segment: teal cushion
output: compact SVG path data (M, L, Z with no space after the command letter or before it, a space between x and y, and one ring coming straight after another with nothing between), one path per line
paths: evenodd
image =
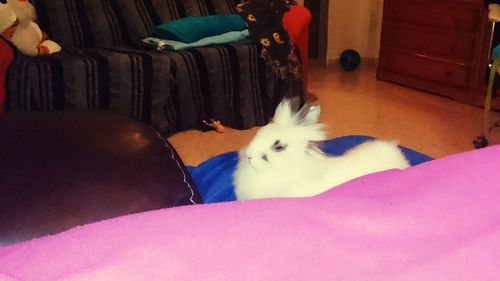
M152 32L152 37L189 43L195 42L203 38L222 34L233 31L241 31L247 28L245 22L241 16L234 14L229 15L223 15L201 16L187 17L167 22L155 27Z
M493 49L492 56L493 59L497 59L500 58L500 44L498 45Z

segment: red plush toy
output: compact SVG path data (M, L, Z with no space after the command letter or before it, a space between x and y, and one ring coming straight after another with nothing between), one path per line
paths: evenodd
M5 77L7 70L13 59L14 55L13 51L10 45L6 42L4 38L0 38L0 112L4 112L5 110L5 103L6 99L5 90Z
M0 20L0 78L0 112L3 112L5 109L5 76L8 68L12 61L14 57L13 51L6 38L10 38L12 34L16 20L16 18L13 12L10 7L3 3L0 3L0 14L3 16Z

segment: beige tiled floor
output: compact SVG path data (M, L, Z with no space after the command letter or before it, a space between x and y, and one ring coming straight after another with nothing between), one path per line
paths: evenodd
M376 65L362 65L356 72L344 72L336 65L327 68L313 61L311 65L309 91L317 97L322 110L321 121L327 124L329 137L334 137L353 134L369 135L386 139L395 139L402 145L437 158L456 153L473 149L471 141L481 131L482 121L482 109L409 88L375 80ZM255 132L255 128L249 130L241 131L229 129L223 134L212 132L188 131L173 135L169 139L187 165L196 165L205 160L220 153L239 149L249 141ZM500 140L500 129L489 138L492 143ZM491 113L491 120L500 120L500 113Z

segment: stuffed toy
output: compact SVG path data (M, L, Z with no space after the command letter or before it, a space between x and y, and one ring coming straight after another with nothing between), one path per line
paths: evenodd
M5 0L1 1L0 2L0 13L2 16L0 20L0 32L3 37L7 37L8 35L12 33L13 28L15 25L17 18L14 12L10 6L8 6Z
M0 4L5 11L1 11L2 17L0 20L0 27L7 26L6 30L2 32L2 36L13 43L21 52L27 55L32 56L46 55L61 51L61 46L52 40L48 40L46 34L42 32L37 23L35 23L36 15L34 7L26 0L4 0L5 4Z

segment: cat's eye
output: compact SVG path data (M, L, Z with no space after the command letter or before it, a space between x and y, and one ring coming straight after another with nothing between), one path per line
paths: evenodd
M287 147L287 145L285 144L283 144L279 141L281 140L276 140L274 144L272 146L273 151L277 152L281 152L285 150Z

